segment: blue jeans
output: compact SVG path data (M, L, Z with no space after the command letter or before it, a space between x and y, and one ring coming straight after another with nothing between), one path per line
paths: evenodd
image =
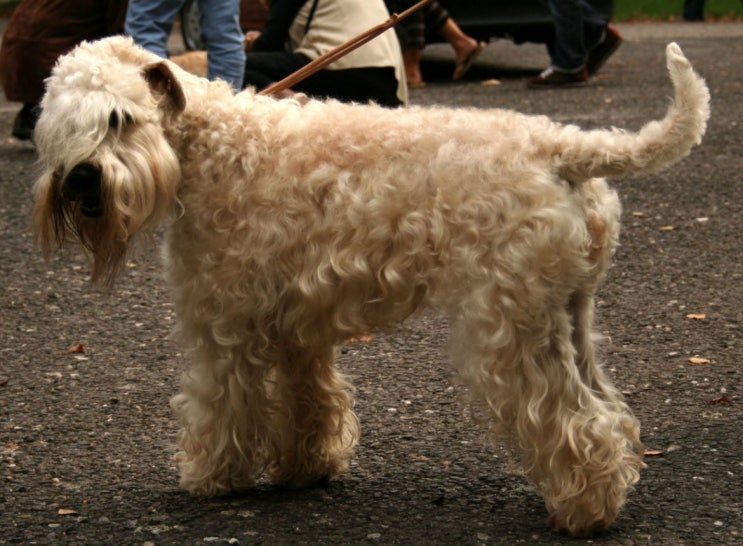
M574 73L582 69L586 62L588 56L588 52L601 42L608 22L591 6L584 0L546 0L554 21L555 31L555 39L554 46L551 52L551 65L559 71Z
M240 0L198 0L199 6L201 30L207 44L208 66L208 79L224 79L236 90L240 90L243 84L245 64L245 55L243 43L244 36L239 23L239 10ZM144 48L164 58L168 57L167 42L175 19L185 0L129 0L124 31Z

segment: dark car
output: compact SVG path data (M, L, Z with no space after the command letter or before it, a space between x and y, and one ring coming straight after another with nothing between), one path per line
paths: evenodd
M445 6L453 18L466 33L479 40L487 41L494 38L507 38L517 43L528 42L546 43L551 41L553 36L553 26L552 19L545 3L540 0L438 0L441 5ZM182 29L184 42L187 49L203 49L203 42L200 35L198 6L196 0L187 0L182 11ZM265 22L267 14L264 0L241 0L241 24L245 30L260 29ZM613 12L613 0L591 0L591 4L609 20ZM370 28L378 22L370 22Z

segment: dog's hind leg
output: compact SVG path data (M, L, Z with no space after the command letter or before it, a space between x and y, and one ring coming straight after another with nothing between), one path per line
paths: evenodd
M273 481L292 487L302 487L322 482L347 469L349 459L359 438L359 424L353 410L352 386L337 370L334 363L334 347L328 346L317 350L307 347L297 348L287 353L278 370L277 396L282 402L279 426L281 433L280 449L268 472Z
M573 344L579 336L573 332L573 321L568 306L540 309L538 305L515 307L517 297L510 295L508 313L471 314L456 321L453 347L456 366L473 399L475 409L481 409L494 439L505 437L520 455L525 472L540 490L545 499L553 527L577 535L588 535L607 526L613 521L625 499L627 490L638 479L641 460L637 452L637 425L595 364L592 349L588 349L589 338L582 339L583 347L579 349ZM582 327L590 327L590 315L579 320L589 320Z
M625 402L623 396L611 382L597 360L594 344L593 319L594 304L592 292L577 292L571 297L568 309L572 323L573 361L581 381L576 400L580 409L563 415L565 426L563 431L569 443L562 451L566 461L573 466L571 477L575 476L572 487L563 492L553 487L555 495L545 493L553 527L578 535L587 535L610 524L625 501L628 490L639 480L639 470L645 466L642 459L644 449L640 439L640 425ZM565 466L557 478L564 481L570 468Z

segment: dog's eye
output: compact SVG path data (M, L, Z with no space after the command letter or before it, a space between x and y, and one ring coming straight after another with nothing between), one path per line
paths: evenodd
M118 111L112 111L109 117L109 127L112 129L117 129L120 127L126 126L132 122L132 116L128 112L124 112L121 116Z

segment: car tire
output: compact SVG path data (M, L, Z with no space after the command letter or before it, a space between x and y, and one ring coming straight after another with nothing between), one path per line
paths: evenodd
M201 34L200 21L200 14L197 0L186 0L180 12L181 30L184 45L187 50L203 50L205 46L203 38Z

